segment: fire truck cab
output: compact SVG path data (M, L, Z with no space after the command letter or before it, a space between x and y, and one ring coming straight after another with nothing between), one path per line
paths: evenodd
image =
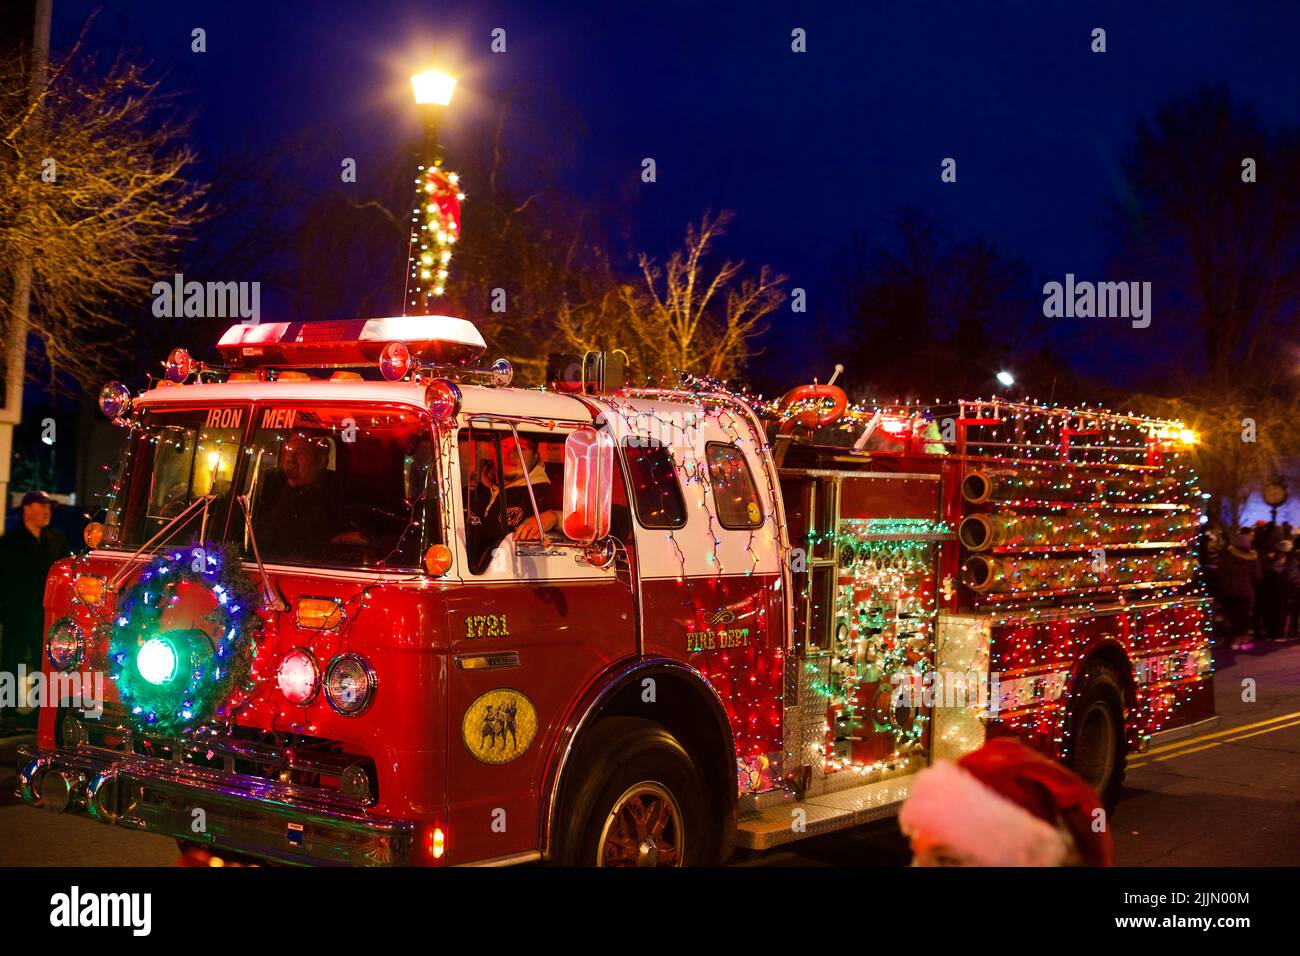
M542 390L511 387L508 362L480 368L484 342L470 323L446 316L234 327L222 340L220 368L172 353L166 378L142 394L107 385L100 403L129 434L106 525L89 531L86 551L55 566L46 585L47 674L108 674L103 714L44 707L36 744L20 752L19 794L30 804L174 837L185 846L285 863L674 865L721 862L739 845L759 849L895 813L917 769L974 748L990 733L1012 733L1074 766L1113 799L1128 751L1212 717L1206 614L1187 549L1198 524L1194 478L1185 473L1170 423L984 402L943 409L849 408L838 388L810 385L771 404L712 388L638 389L589 373L586 361Z

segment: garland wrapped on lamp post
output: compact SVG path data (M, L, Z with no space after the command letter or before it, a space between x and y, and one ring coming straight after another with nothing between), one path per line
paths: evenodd
M256 589L240 572L239 563L221 551L198 547L169 551L154 558L144 569L138 581L123 593L113 621L109 649L110 676L134 724L142 730L168 734L187 732L228 710L230 697L243 689L256 650L255 637L261 623L255 612L259 601ZM200 620L208 627L164 628L164 615L195 591L211 608Z
M458 174L442 169L442 151L438 141L438 125L443 111L450 102L456 82L450 75L434 71L414 75L411 79L416 101L425 122L425 137L411 216L404 314L433 314L433 300L444 294L453 246L460 237L461 203L466 197L460 188Z

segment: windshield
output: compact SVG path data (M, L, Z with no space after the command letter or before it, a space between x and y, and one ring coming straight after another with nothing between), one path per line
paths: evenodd
M143 545L207 495L212 497L205 506L195 507L185 520L178 522L162 540L173 545L193 544L220 536L229 510L231 486L248 407L222 407L196 410L145 411L126 445L124 463L107 521L108 543L131 550Z
M412 410L327 404L310 408L247 405L189 410L145 410L128 442L107 523L107 545L131 551L141 547L192 505L194 510L160 539L171 545L230 542L248 562L254 561L253 537L263 563L372 568L419 569L425 548L442 539L437 510L430 498L434 450L429 425ZM238 498L247 495L252 535Z
M428 495L433 458L430 427L411 411L335 406L304 408L259 407L240 493L248 495L256 546L263 562L399 568L419 568L424 550L426 527L436 519ZM253 559L252 541L240 513L234 523L246 558Z

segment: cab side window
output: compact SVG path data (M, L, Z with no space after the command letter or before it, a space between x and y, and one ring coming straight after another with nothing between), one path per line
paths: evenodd
M622 439L637 517L644 527L654 529L673 529L683 527L686 522L686 508L671 450L655 439L634 436Z
M763 521L763 511L748 464L743 453L733 445L717 442L711 442L706 445L706 456L710 481L717 517L722 526L729 529L750 529L759 527Z
M475 428L462 430L458 438L462 488L466 491L463 503L469 567L472 574L479 575L487 570L495 550L508 535L520 540L520 532L536 539L535 525L540 514L544 533L552 536L561 535L564 435L518 432L518 444L512 432ZM537 515L532 506L535 496Z

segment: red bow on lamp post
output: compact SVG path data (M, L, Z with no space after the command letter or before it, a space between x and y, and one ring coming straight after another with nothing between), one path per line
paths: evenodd
M453 246L460 236L461 204L465 197L460 189L458 174L442 169L441 147L438 142L438 123L445 108L449 105L456 82L449 74L431 71L412 76L412 83L416 101L423 113L426 125L423 155L418 170L410 227L408 254L408 271L404 301L404 313L433 314L433 300L444 293Z

